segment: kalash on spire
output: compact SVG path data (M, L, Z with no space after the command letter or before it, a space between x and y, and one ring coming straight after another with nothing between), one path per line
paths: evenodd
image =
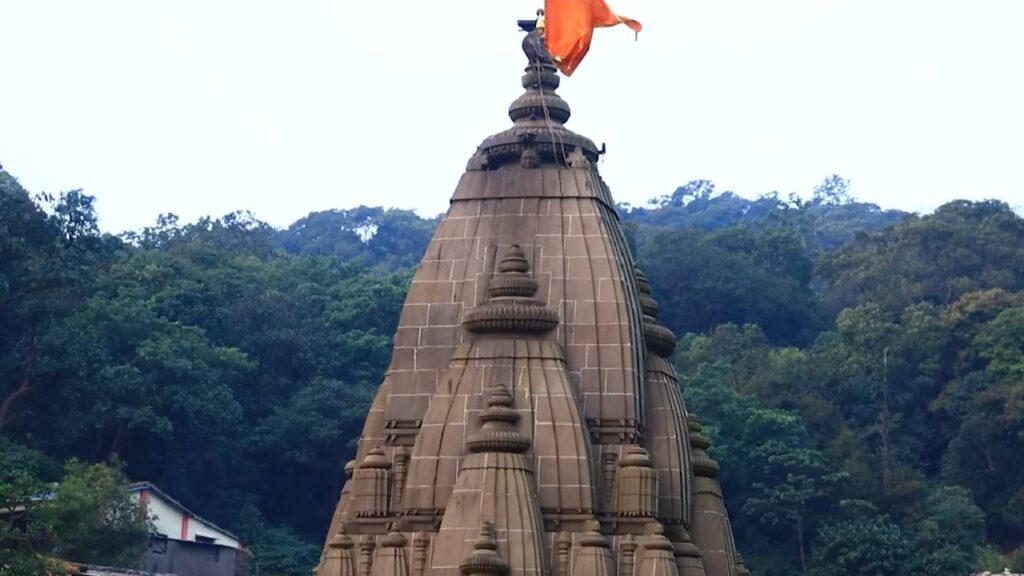
M717 479L718 465L707 454L709 442L687 410L670 360L676 336L657 321L659 310L648 281L633 263L610 192L595 166L600 152L591 140L565 128L571 109L557 93L559 64L548 51L560 1L548 1L547 21L521 21L527 63L521 82L525 91L508 109L513 126L484 140L471 158L412 281L396 332L391 364L373 402L330 527L318 576L736 576L746 573L737 554ZM562 8L603 6L604 2L564 1Z

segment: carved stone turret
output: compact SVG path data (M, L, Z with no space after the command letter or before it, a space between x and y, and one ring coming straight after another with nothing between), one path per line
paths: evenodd
M663 528L660 523L652 522L647 524L643 541L644 550L637 576L679 576L671 542L665 537Z
M346 532L344 526L341 526L338 531L328 544L328 548L323 562L316 572L317 576L357 576L356 558L354 552L355 542Z
M573 565L572 576L616 576L609 541L600 531L600 524L596 521L588 521L586 525L586 531L580 539L579 545Z
M466 443L470 451L474 453L492 452L499 453L521 454L530 448L531 442L527 437L516 430L515 425L522 418L512 408L513 400L509 390L503 386L499 386L491 391L487 409L478 417L482 427L475 433L470 436Z
M513 244L499 265L499 274L492 278L488 289L489 299L486 303L468 312L463 323L467 331L476 334L541 334L552 331L558 324L558 314L553 310L546 307L542 301L534 297L538 289L537 282L528 276L529 266L522 249L519 245Z
M392 525L390 532L379 541L371 572L371 576L409 576L409 564L406 554L405 548L408 543L407 537L397 530L397 526Z
M485 521L481 523L479 536L473 544L473 550L463 561L459 567L463 576L507 576L510 570L509 563L499 555L494 533L494 526L492 522Z
M355 487L356 515L362 517L383 517L388 515L390 511L391 477L391 465L382 449L378 447L369 451L354 473Z
M619 471L617 480L618 490L618 515L628 517L654 517L657 507L657 484L654 470L651 465L651 461L646 450L640 446L632 446L627 449L625 454L619 461Z

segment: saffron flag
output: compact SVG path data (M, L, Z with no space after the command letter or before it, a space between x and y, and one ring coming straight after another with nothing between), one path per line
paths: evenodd
M638 34L643 28L638 21L614 14L604 0L545 0L545 36L547 48L560 70L567 76L572 74L589 50L594 29L598 27L607 27L624 24Z

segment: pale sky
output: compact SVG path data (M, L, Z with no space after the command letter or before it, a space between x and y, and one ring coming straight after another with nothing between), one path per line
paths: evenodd
M152 224L159 213L174 212L186 220L244 209L279 227L313 211L364 204L412 208L427 216L443 211L468 158L483 137L508 127L507 106L520 93L519 78L524 63L514 20L531 16L542 0L366 0L214 1L0 0L0 163L33 192L80 188L97 197L103 229L118 231ZM831 172L850 178L855 196L888 207L927 211L952 198L998 198L1022 208L1024 199L1024 0L609 0L613 8L645 23L638 42L626 28L598 30L590 56L559 91L574 109L568 127L609 146L600 168L617 200L638 204L696 178L713 179L719 188L751 197L771 190L806 193Z

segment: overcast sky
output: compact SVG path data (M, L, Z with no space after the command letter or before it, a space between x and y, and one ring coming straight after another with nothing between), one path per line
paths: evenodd
M33 192L82 188L97 197L102 226L110 232L150 225L159 213L174 212L186 220L243 209L281 227L309 212L364 204L413 208L426 215L443 211L469 156L483 137L508 127L507 106L520 92L519 77L524 61L514 20L530 16L542 0L368 0L212 1L0 0L0 163ZM855 196L889 207L925 211L953 198L999 198L1021 208L1024 196L1024 1L1014 0L610 0L614 8L645 23L638 43L626 28L598 30L590 56L560 91L574 109L569 127L609 146L600 168L618 200L638 204L693 179L713 179L718 186L750 197L769 191L806 193L831 172L850 178Z

